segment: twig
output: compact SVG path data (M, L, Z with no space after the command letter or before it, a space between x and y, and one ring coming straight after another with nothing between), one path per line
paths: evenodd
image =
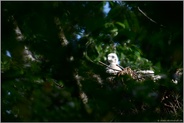
M172 108L173 107L169 105L164 103L164 106Z
M54 81L55 84L61 88L65 87L64 86L59 84L58 83Z
M144 13L138 6L138 10L147 18L154 23L156 23L156 24L158 23L146 15L146 13Z
M99 63L107 67L110 67L104 63L100 61L99 62Z
M114 69L110 67L104 63L100 61L99 62L99 63L113 70L118 71L122 71L120 70Z
M123 70L125 69L121 66L117 64L115 65L119 67Z

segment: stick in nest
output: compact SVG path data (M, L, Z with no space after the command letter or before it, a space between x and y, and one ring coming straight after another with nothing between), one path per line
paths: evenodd
M113 70L118 71L122 71L120 70L114 69L104 63L100 61L99 62L99 63ZM122 69L124 68L119 66L119 65L116 66L120 67Z

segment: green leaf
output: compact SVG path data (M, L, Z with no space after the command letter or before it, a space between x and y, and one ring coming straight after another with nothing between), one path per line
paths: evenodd
M124 28L125 30L125 24L124 24L120 22L116 22L116 24Z

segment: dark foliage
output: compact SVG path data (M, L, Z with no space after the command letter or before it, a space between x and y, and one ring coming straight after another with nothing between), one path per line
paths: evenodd
M124 121L154 122L155 121L183 121L183 79L181 72L177 72L178 68L183 68L183 2L133 2L135 1L117 2L90 2L84 1L76 2L70 1L40 2L30 1L25 2L21 1L17 2L3 1L1 3L1 42L1 108L2 106L1 115L2 121L24 121L28 122L35 121L39 122L46 121L58 122L67 121L73 122L92 121L109 121L113 122ZM157 74L163 74L168 77L154 81L150 79L145 79L145 81L137 81L128 75L112 76L105 73L105 67L99 64L99 60L107 64L106 59L107 53L116 52L120 61L120 65L124 67L129 67L133 70L153 70ZM103 12L103 6L108 3L110 9L109 13ZM173 83L177 80L177 84Z

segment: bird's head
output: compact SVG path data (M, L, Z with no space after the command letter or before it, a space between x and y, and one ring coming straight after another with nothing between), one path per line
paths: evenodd
M110 53L109 55L108 53L107 59L110 64L114 64L112 63L117 64L118 64L118 58L116 54L114 53Z

